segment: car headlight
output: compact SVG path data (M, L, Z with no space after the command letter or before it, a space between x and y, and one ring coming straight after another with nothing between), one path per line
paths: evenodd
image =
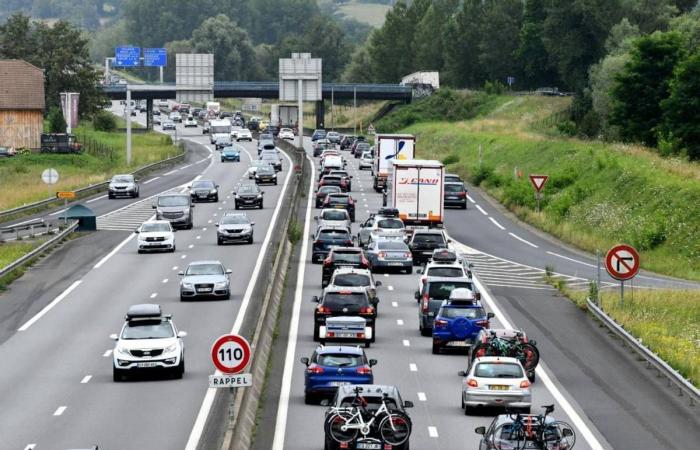
M190 283L184 282L180 285L184 288L187 289L193 289L194 287L193 283Z
M215 288L227 288L229 283L226 281L222 281L224 282L219 282L215 283Z
M210 189L210 194L216 194L217 192L217 190L216 189L212 189L211 191Z
M117 347L117 350L116 350L118 354L126 356L131 356L131 354L129 350L127 348L123 347Z
M262 199L262 194L258 194L257 197L257 199Z
M178 346L175 342L164 349L164 353L170 353L174 352L178 350Z

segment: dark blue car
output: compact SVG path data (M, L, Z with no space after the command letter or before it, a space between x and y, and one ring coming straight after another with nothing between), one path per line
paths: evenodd
M354 384L373 384L373 378L372 367L378 362L373 359L368 360L363 349L355 346L318 346L310 358L302 357L301 362L306 366L305 375L305 403L310 404L316 401L317 397L334 395L338 386Z
M434 320L432 334L433 338L432 349L432 354L439 354L442 348L448 347L457 348L467 348L473 345L475 339L481 330L489 327L489 320L494 317L494 313L487 313L479 301L475 300L473 293L469 289L459 288L453 290L449 300L444 300Z
M322 129L315 129L312 135L312 142L314 142L320 139L322 139L326 138L326 130Z
M223 148L221 152L221 162L232 161L236 162L240 162L240 150L232 146Z
M326 258L331 248L335 246L346 247L352 247L354 244L348 228L340 226L319 226L314 236L312 236L313 241L312 254L312 262L319 262Z

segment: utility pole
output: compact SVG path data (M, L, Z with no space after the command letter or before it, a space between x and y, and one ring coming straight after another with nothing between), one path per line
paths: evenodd
M131 127L131 90L129 85L127 85L126 96L126 158L126 162L128 167L131 163L132 154L131 143L131 136L132 132Z
M331 99L331 128L334 132L334 86L332 86Z
M303 148L303 80L300 78L298 81L298 142L297 146L301 151Z
M353 117L354 131L354 135L357 135L357 126L356 107L356 87L354 87L353 90Z

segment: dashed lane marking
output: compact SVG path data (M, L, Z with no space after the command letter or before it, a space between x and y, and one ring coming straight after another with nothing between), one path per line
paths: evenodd
M518 236L511 232L507 233L514 238L534 248L538 248L538 246Z
M437 428L433 426L429 426L428 429L429 436L433 438L437 438L438 437L438 433Z
M398 303L394 301L392 303L392 307L398 307Z
M488 214L481 206L477 205L476 206L476 207L483 215L488 216Z
M53 414L53 416L60 416L64 413L67 408L67 406L61 406L57 408L57 409Z
M418 392L417 395L418 399L423 402L427 401L427 398L425 393L423 392Z
M410 363L409 366L409 370L412 372L416 372L418 371L417 366L415 363Z
M151 299L156 298L158 294L159 293L152 293L150 296Z
M499 223L492 217L489 217L490 221L501 230L505 230L505 227L504 227Z
M404 325L404 321L402 319L398 319L396 320L397 324L397 325L402 326Z
M92 376L91 375L87 375L81 380L81 384L86 384L91 380Z
M403 346L408 347L410 346L410 341L406 339L405 339L401 342L403 342Z
M104 352L103 357L109 357L112 353L113 350L111 349Z

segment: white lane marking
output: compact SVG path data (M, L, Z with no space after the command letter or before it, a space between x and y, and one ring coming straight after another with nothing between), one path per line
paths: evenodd
M163 282L164 284L168 282L169 281L168 278L166 278L162 280L162 284Z
M483 215L488 216L488 214L481 206L477 205L476 206L476 207Z
M189 244L188 247L190 249L191 249L195 246L193 244Z
M427 401L427 398L425 393L423 392L419 392L418 391L417 396L419 400L419 401L423 401L423 402Z
M98 269L123 247L132 239L134 238L135 234L132 233L119 244L96 264L93 267L93 269Z
M109 357L112 353L113 350L111 349L104 352L103 357Z
M35 443L30 443L32 444L28 444L24 449L25 450L33 450L35 449L37 444Z
M538 246L518 236L511 232L507 233L512 236L514 238L534 248L538 248Z
M192 166L192 164L187 164L187 165L180 167L179 170L182 170Z
M306 256L308 252L308 240L303 238L300 256L300 262L297 272L297 282L291 320L282 381L282 385L279 398L272 450L284 450L284 445L292 379L299 326L300 312L302 301L306 263ZM315 177L315 168L314 161L307 155L305 156L311 167L311 173L307 196L307 202L303 236L308 236L310 232L313 193L313 181Z
M57 409L53 414L53 416L60 416L64 413L67 408L67 406L61 406L57 408Z
M569 261L584 265L593 268L597 268L597 266L593 264L591 264L571 258L562 255L549 251L546 252L546 253Z
M193 164L198 164L206 161L209 158L205 158L200 160L199 160L195 163Z
M401 342L403 342L403 346L408 347L410 346L410 341L406 339L405 339Z
M282 204L293 171L289 170L286 175L282 190L269 223L268 229L262 244L260 252L251 276L232 329L230 334L238 334L243 323L248 306L250 302L257 278L268 250L269 245ZM217 388L208 388L184 450L196 450L202 435L207 419L215 398ZM294 356L292 351L291 362L287 361L285 367L285 375L288 368L290 372L287 388L287 402L291 383L291 373ZM308 225L310 218L311 205L308 205L304 236L309 234ZM310 183L308 197L310 203L313 193L313 185ZM290 329L290 342L296 343L296 330L293 336ZM305 254L307 242L306 238L302 245L302 254ZM292 162L288 155L282 152L291 167ZM218 369L214 374L221 375ZM314 176L312 169L311 180ZM284 400L281 395L280 403ZM303 283L303 273L301 279ZM274 438L277 439L277 433ZM300 268L304 267L303 263ZM299 305L301 300L299 297ZM282 443L284 438L282 435Z
M172 269L174 271L178 269L178 266L173 266Z
M151 299L156 298L158 294L159 293L152 293L150 296Z
M163 174L163 176L166 176L176 173L178 169L174 169L176 170L173 170Z
M188 255L185 254L181 255L181 259L185 259L187 256Z
M397 324L397 325L402 326L404 325L404 321L402 319L398 319L396 320Z
M228 202L225 200L223 200L222 203L225 204Z
M409 370L412 372L416 372L418 371L417 366L415 363L410 363L409 366Z
M496 226L502 230L505 230L505 227L504 227L499 223L492 217L489 217L490 221Z
M148 184L158 179L160 179L160 177L158 176L156 177L155 177L144 182L141 184Z
M86 203L91 203L96 201L107 197L108 195L106 194L101 196L100 196L87 201Z
M429 426L428 429L429 436L433 438L437 438L438 437L438 433L437 428L433 426Z
M91 375L87 375L81 380L81 384L86 384L90 381L92 377Z
M210 224L213 222L210 218L210 220L208 220L209 225Z
M472 204L473 204L477 203L472 199L472 197L468 195L467 198Z
M207 227L205 227L201 230L204 231L208 230L207 229Z
M390 291L393 291L394 289L394 287L392 286L388 286L388 288L386 288Z
M392 301L392 307L398 307L398 303L396 301Z
M218 210L222 210L223 208L222 207L218 207Z
M195 239L199 239L197 240L201 239L201 235L199 235L195 237L197 238Z
M52 302L47 305L38 313L29 320L18 329L18 331L25 331L41 318L73 291L79 285L82 283L82 280L76 280L65 290L55 298Z
M53 213L49 214L49 216L54 216L62 213L66 211L67 209L65 208L63 209L62 209Z

